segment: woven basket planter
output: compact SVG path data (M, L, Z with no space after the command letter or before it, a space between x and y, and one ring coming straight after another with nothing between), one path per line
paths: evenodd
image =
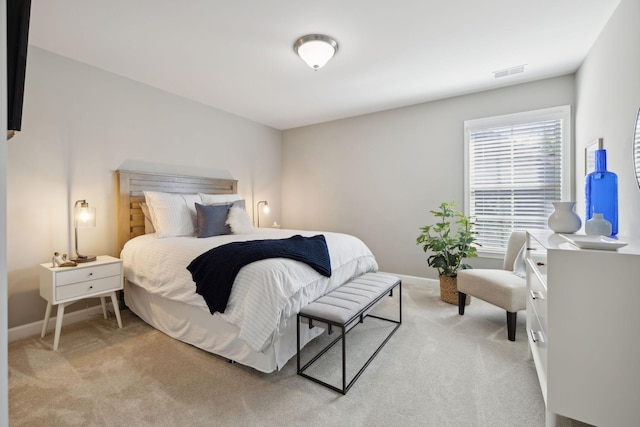
M439 276L440 284L440 296L441 300L447 303L452 304L457 306L458 304L457 277ZM465 306L470 304L472 298L467 294L465 302Z

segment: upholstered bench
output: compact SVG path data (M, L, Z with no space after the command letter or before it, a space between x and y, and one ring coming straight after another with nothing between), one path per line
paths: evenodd
M302 376L343 394L347 392L377 354L399 327L402 321L401 282L399 278L391 275L379 273L367 273L337 288L303 308L297 316L297 373ZM368 359L348 384L346 380L346 334L359 323L363 322L366 317L376 318L397 324L381 344ZM342 341L342 388L336 387L305 373L306 370L340 340ZM318 326L326 329L331 335L334 327L340 329L340 335L331 342L306 364L301 368L300 326L305 320L309 328ZM386 295L393 296L393 289L398 287L399 315L398 320L389 319L369 314L370 310Z

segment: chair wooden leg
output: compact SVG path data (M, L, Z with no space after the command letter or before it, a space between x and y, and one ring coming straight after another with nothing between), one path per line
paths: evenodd
M508 339L510 341L515 341L516 327L517 316L517 312L510 312L506 311L507 317Z
M459 291L458 292L458 301L459 315L464 315L466 298L466 294Z

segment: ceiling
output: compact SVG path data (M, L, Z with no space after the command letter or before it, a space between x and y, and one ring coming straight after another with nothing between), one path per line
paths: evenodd
M325 0L321 2L294 0L91 0L33 0L29 44L278 129L287 129L566 74L575 72L621 0L400 0L392 2L381 0ZM321 70L313 71L292 51L296 38L311 33L327 34L337 40L339 49L335 57ZM492 72L526 64L525 72L497 79Z

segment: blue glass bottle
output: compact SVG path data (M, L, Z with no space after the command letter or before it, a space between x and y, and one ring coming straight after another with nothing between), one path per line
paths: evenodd
M612 227L612 237L618 233L618 191L617 176L615 173L607 171L606 162L606 150L595 150L595 171L588 174L585 181L586 211L586 221L592 218L594 213L602 213L605 219L611 223Z

